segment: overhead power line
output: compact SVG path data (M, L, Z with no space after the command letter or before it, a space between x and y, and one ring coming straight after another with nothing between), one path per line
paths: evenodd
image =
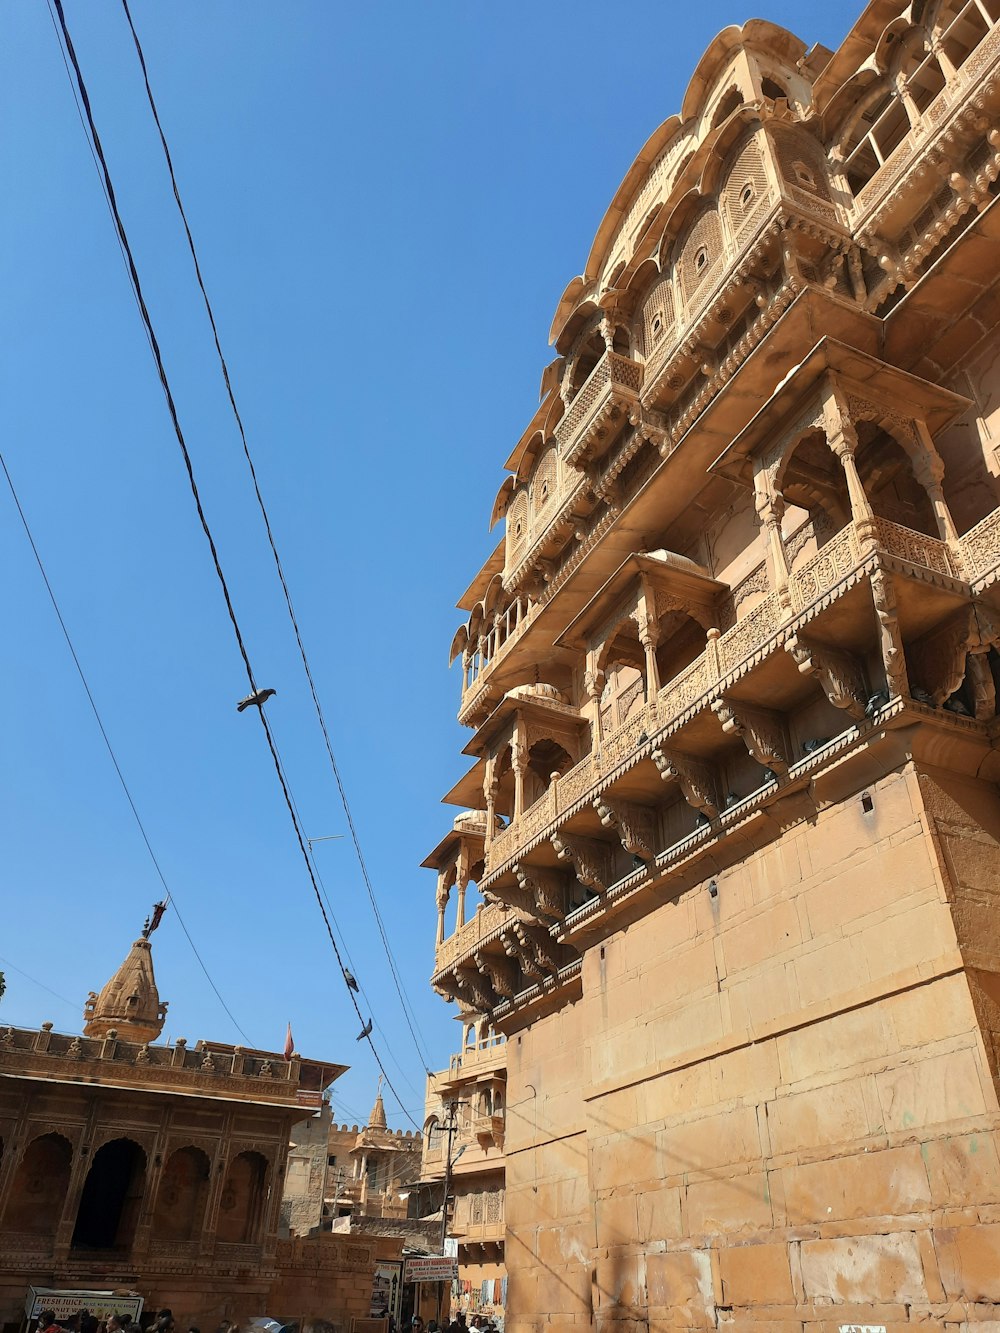
M142 72L145 89L164 155L176 204L181 218L197 281L204 303L230 405L235 419L284 598L333 774L344 810L359 866L404 1016L425 1071L429 1073L429 1059L412 1006L405 994L371 881L345 788L333 750L329 732L296 615L265 502L263 498L241 415L237 405L211 302L206 289L194 240L180 193L172 159L151 87L143 50L134 25L127 0L121 2L131 33Z
M110 739L60 608L32 532L3 455L0 452L0 466L2 470L61 630L131 812L156 873L199 965L217 998L236 1029L249 1046L253 1044L236 1019L214 981L183 919L153 848Z
M96 125L86 84L67 24L62 0L54 0L62 37L75 77L92 146L97 158L106 194L121 247L124 254L133 291L151 350L177 442L181 452L192 496L243 664L252 695L259 693L253 669L211 528L204 510L192 462L126 230L119 209L107 161ZM257 711L301 854L350 1000L363 1027L359 1038L367 1041L380 1071L403 1113L419 1128L406 1111L403 1102L387 1073L371 1035L372 1019L365 1019L353 992L346 982L343 962L319 888L308 852L306 841L264 708L259 706Z

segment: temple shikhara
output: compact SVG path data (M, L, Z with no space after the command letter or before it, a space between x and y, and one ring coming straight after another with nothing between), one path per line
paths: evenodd
M701 58L675 114L642 147L602 220L584 269L557 302L540 404L513 448L492 511L503 537L460 601L461 722L471 728L466 771L445 799L462 810L425 864L437 871L438 930L433 983L473 1031L506 1036L503 1139L507 1333L553 1328L687 1329L996 1328L1000 1319L1000 897L997 680L1000 669L1000 0L873 0L835 53L761 20L724 30ZM475 1081L478 1047L443 1080L443 1102Z

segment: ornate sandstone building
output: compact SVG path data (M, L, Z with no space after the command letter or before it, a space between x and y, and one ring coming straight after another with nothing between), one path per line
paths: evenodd
M136 1291L149 1309L172 1307L180 1327L215 1328L220 1321L273 1313L299 1319L323 1316L349 1329L352 1316L368 1316L376 1262L399 1257L400 1244L327 1235L311 1241L277 1239L291 1126L321 1108L324 1091L347 1067L211 1042L157 1044L167 1008L159 999L147 929L99 995L92 993L85 1007L84 1036L56 1033L49 1022L36 1031L0 1026L0 1326L20 1328L28 1287Z
M679 110L643 147L602 221L583 274L568 285L551 327L558 358L543 375L541 403L512 452L493 512L505 535L459 604L469 617L455 638L471 767L445 799L465 809L429 861L439 873L435 988L507 1035L506 1242L508 1333L539 1327L828 1329L844 1326L954 1328L1000 1317L1000 896L997 681L1000 634L1000 0L873 0L834 54L761 20L722 32L697 66ZM457 927L446 939L445 909L457 895ZM466 920L468 885L484 900Z

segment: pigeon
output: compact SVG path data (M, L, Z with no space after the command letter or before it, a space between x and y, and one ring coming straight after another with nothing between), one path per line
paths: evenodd
M972 716L970 710L960 697L953 695L943 705L943 709L955 715L968 717Z
M236 705L237 711L241 713L248 707L252 705L256 705L260 707L271 697L276 694L276 689L266 688L257 691L243 699Z
M865 716L871 718L885 706L889 703L889 695L887 690L880 690L871 695L868 700L865 709Z
M372 1019L370 1017L356 1038L356 1041L361 1041L370 1035L372 1031L373 1025Z
M343 971L344 978L346 983L351 990L358 992L359 988L358 982L351 972L345 967Z
M698 829L706 827L710 824L710 821L704 812L699 811L696 816L695 821L695 828Z
M910 691L911 697L914 701L928 706L933 707L934 703L932 696L929 692L918 686L913 686Z
M825 746L829 741L831 737L820 737L807 740L802 744L803 754L811 754Z
M778 774L771 768L765 766L763 770L765 783L778 782Z
M726 796L724 808L728 808L737 803L740 798L734 791L729 791Z

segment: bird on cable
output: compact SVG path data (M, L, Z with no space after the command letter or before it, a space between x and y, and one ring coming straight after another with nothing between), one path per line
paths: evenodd
M370 1017L356 1038L356 1041L361 1041L370 1035L372 1031L373 1025L372 1019Z
M345 967L343 971L344 978L346 983L351 990L357 992L359 991L359 985L356 979L350 971Z
M237 711L241 713L247 708L252 705L260 707L271 697L277 693L276 689L268 688L264 688L256 691L237 703Z

